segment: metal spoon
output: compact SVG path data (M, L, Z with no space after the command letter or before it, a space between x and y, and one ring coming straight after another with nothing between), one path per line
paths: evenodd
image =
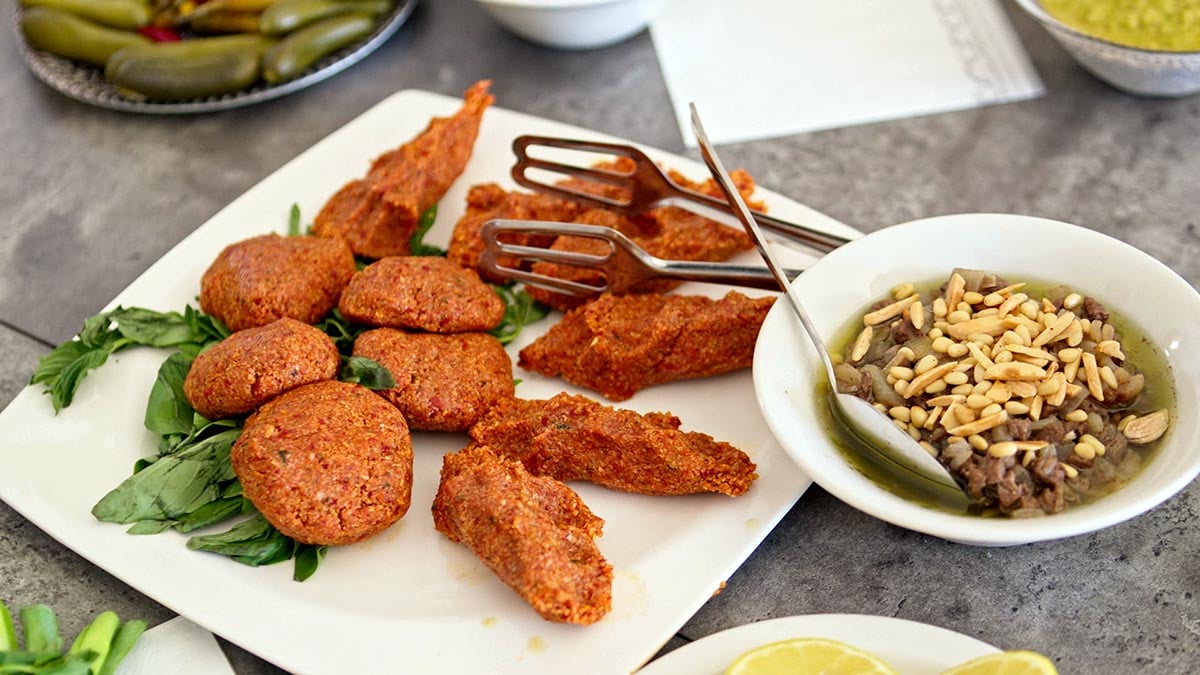
M964 494L948 470L908 435L863 399L836 391L834 369L828 353L818 333L803 307L797 293L784 274L782 267L770 249L756 221L737 190L703 130L696 106L690 103L692 126L700 145L703 158L713 177L732 206L735 214L755 243L758 251L780 287L821 359L829 379L831 398L835 412L853 433L857 433L869 447L886 459L916 473L938 487Z

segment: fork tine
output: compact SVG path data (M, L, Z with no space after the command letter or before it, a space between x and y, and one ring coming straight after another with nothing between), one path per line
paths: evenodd
M508 244L498 242L496 248L499 253L511 257L534 262L545 262L561 264L573 267L579 267L601 269L606 267L612 256L611 252L603 256L577 252L558 250L547 248Z
M559 197L568 201L574 201L595 208L609 209L621 213L629 213L633 209L632 202L618 200L608 197L565 187L536 181L522 174L519 170L519 166L513 166L512 177L517 184L535 191Z
M630 190L633 184L633 178L631 174L625 174L592 167L580 167L568 164L535 158L523 158L515 165L524 169L535 168L557 173Z
M514 153L520 158L528 157L527 149L532 146L541 146L612 155L625 156L635 159L643 153L628 145L602 142L559 138L531 135L522 135L514 139L512 147Z

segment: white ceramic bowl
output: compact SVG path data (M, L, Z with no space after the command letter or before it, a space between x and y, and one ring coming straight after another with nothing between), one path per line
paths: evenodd
M561 49L591 49L611 45L633 36L644 28L662 5L663 0L477 0L500 24L530 41Z
M1119 523L1149 510L1182 489L1200 472L1200 425L1196 420L1200 391L1200 296L1187 282L1149 255L1108 236L1061 222L1024 216L996 214L966 214L925 219L891 227L854 241L825 256L794 282L821 336L828 341L869 304L903 282L919 282L946 277L954 266L991 270L1013 281L1025 279L1065 283L1102 300L1109 309L1135 323L1165 354L1173 372L1177 396L1172 430L1153 458L1129 484L1108 496L1047 517L1023 519L985 518L939 511L898 497L853 469L830 441L817 414L815 383L821 369L814 350L784 302L777 302L764 322L756 348L752 375L761 408L776 439L812 479L841 500L869 514L902 527L963 543L992 546L1012 545L1078 535Z
M1142 49L1119 44L1085 34L1059 21L1044 10L1038 0L1016 0L1018 4L1031 16L1042 24L1050 33L1075 59L1078 63L1101 79L1124 91L1138 95L1174 97L1190 95L1200 92L1200 52L1175 52Z

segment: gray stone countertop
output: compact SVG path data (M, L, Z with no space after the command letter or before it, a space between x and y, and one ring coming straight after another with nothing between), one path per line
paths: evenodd
M511 37L468 0L428 0L391 41L352 70L303 92L251 108L204 116L152 117L110 112L75 103L43 86L21 64L10 33L0 30L0 134L7 167L0 175L0 401L7 403L26 382L37 358L65 339L174 244L245 190L308 147L398 89L420 88L458 96L473 80L492 77L499 105L681 152L682 146L648 34L599 52L569 53L546 50ZM947 627L1005 648L1028 648L1051 655L1064 673L1186 673L1200 668L1199 488L1195 483L1146 515L1097 533L1061 541L999 549L967 547L900 529L863 515L813 486L717 596L684 625L666 649L751 621L801 614L836 612L893 616ZM1200 99L1162 100L1135 98L1113 90L1081 70L1040 28L1008 6L1015 26L1047 87L1047 95L1032 101L722 147L726 164L746 167L761 183L866 231L902 221L945 213L991 211L1033 214L1086 225L1146 250L1194 284L1200 280L1200 236L1196 197L1200 179ZM72 635L103 608L161 623L173 613L96 568L0 503L0 597L11 606L46 601L60 612L64 634ZM271 673L279 670L225 641L226 650L239 673ZM0 25L11 25L13 3L0 3Z

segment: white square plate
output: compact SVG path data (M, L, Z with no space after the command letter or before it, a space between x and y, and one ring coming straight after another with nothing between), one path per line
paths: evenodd
M128 474L136 458L154 453L155 437L141 426L146 399L165 351L141 348L120 353L85 380L73 404L57 417L39 388L26 388L0 416L0 498L70 548L171 609L286 669L306 673L387 672L630 672L646 661L731 575L811 483L773 441L756 404L750 371L654 387L622 405L640 411L671 410L685 426L737 445L757 463L760 477L746 495L733 499L718 495L650 497L615 492L589 485L572 485L607 525L598 545L615 569L612 613L595 625L584 627L546 623L463 547L434 531L430 508L438 482L442 454L465 446L464 434L416 433L412 506L405 518L382 534L357 545L331 550L320 570L304 584L291 581L291 564L252 569L218 556L189 551L179 533L131 537L119 526L94 521L89 509ZM294 159L229 205L158 261L111 303L177 311L196 298L202 273L226 244L271 231L284 232L290 205L298 202L306 223L344 182L364 174L372 158L420 133L432 116L452 114L460 100L418 91L404 91L390 97ZM445 244L461 212L469 185L491 181L510 187L511 140L525 133L617 141L585 130L500 109L487 111L470 164L442 201L429 242ZM766 191L759 191L773 213L851 237L857 233L819 213ZM544 399L572 386L518 370L518 396ZM708 175L697 163L646 148L658 160L698 178ZM553 324L554 316L529 328L510 348L511 355ZM726 288L694 285L687 292L722 295Z

